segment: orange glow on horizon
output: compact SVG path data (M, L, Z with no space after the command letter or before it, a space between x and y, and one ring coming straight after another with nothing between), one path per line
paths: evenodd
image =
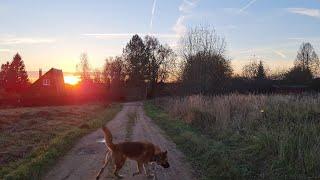
M64 78L64 82L67 84L74 85L78 84L80 82L80 78L78 76L68 75L70 76L65 76Z

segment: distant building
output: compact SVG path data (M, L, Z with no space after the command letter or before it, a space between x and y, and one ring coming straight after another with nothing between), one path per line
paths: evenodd
M63 95L65 91L64 78L62 70L51 68L50 70L43 75L42 76L42 71L40 68L39 73L39 77L31 86L28 92L29 95L34 96L56 96Z

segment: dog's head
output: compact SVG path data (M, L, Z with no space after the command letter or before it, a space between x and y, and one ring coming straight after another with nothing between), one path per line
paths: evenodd
M170 166L169 161L168 163L167 151L163 152L158 153L160 154L156 154L154 158L156 163L164 168L169 168Z

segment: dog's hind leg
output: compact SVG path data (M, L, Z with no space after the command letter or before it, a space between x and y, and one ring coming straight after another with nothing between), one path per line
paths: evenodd
M123 178L123 176L118 174L120 173L119 172L120 170L123 166L126 160L126 158L122 156L118 157L120 156L117 157L117 155L114 160L115 162L115 166L114 175L118 178Z
M137 162L137 168L138 172L133 173L133 176L137 175L142 173L143 163L139 162Z
M109 150L106 154L103 166L102 167L96 177L96 180L97 180L101 177L100 176L103 172L105 168L108 164L110 157L111 152Z

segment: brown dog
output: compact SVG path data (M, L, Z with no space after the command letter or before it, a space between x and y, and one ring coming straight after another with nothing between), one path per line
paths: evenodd
M167 155L167 151L162 152L160 148L152 143L146 142L123 142L116 144L113 143L112 139L112 134L106 126L102 128L104 134L106 145L109 150L106 155L104 164L97 175L96 179L98 179L107 165L110 157L111 157L115 165L115 168L113 174L119 178L123 177L118 174L120 170L124 164L127 158L137 161L138 172L134 173L132 176L137 175L142 173L142 169L144 166L146 175L150 175L148 171L148 167L149 163L155 162L165 168L169 168L170 164L169 166Z

